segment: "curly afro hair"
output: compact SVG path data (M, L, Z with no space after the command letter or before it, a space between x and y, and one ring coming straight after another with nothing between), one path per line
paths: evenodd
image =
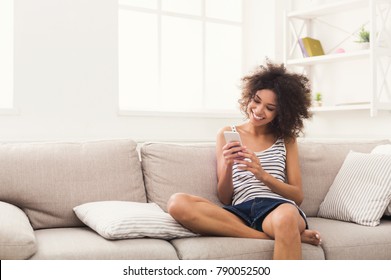
M245 115L249 119L247 108L250 102L254 97L257 91L264 89L272 90L276 94L277 100L277 116L270 125L271 132L277 137L282 138L287 140L297 138L303 131L303 120L312 117L309 109L311 105L311 93L309 80L306 76L294 73L289 73L283 64L274 64L267 60L265 66L258 67L254 73L242 78L242 90L241 99L239 99L240 109Z

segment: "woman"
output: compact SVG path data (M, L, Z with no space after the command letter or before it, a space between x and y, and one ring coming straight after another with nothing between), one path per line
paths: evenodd
M216 146L218 184L217 188L219 199L226 205L222 208L203 198L183 193L173 194L168 203L168 212L181 224L194 232L207 235L267 239L275 239L273 259L301 259L301 242L317 245L321 242L319 232L308 229L305 215L299 207L303 199L303 196L296 138L303 129L303 119L309 118L310 95L309 82L305 76L287 72L284 65L276 65L268 61L265 66L261 66L256 72L243 78L242 96L240 102L241 111L246 115L247 121L239 126L225 127L218 132ZM238 142L225 143L224 132L233 130L239 132L243 145Z

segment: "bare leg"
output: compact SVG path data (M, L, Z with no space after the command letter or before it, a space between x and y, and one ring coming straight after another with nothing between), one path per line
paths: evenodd
M303 242L319 246L320 240L319 232L312 230L305 230L305 222L298 212L295 206L288 204L282 204L270 213L265 219L262 226L265 232L261 232L245 225L243 221L235 215L225 210L206 199L199 197L181 193L177 193L172 196L168 203L168 212L180 223L185 227L197 233L205 235L248 238L267 239L275 239L274 259L301 259L301 242Z
M265 233L275 240L274 254L273 259L302 259L301 250L301 242L309 243L317 246L320 242L320 237L319 232L311 230L305 230L305 224L304 220L300 215L296 207L290 204L282 204L272 211L264 220L262 226Z
M182 193L172 195L168 203L168 211L172 217L185 227L197 233L208 235L232 237L254 238L263 239L270 239L270 237L264 233L251 228L244 224L242 220L235 215L224 209L203 198Z

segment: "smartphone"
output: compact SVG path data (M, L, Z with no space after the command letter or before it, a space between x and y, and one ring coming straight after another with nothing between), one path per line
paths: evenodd
M242 145L241 138L240 139L240 134L238 132L228 131L224 131L224 135L226 142L226 143L235 142L239 142L241 146Z

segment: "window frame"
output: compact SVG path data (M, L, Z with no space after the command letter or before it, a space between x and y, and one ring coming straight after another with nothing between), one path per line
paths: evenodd
M153 9L133 6L118 0L118 11L121 9L157 15L158 19L158 26L159 62L158 77L161 78L161 54L162 38L161 34L162 30L161 25L163 16L167 16L179 18L197 20L202 22L202 39L203 51L202 55L203 59L202 66L203 67L202 74L203 78L202 89L202 106L200 110L179 111L179 110L132 109L122 109L119 103L119 87L116 95L117 99L116 102L118 110L118 115L124 117L130 116L151 117L180 117L203 118L237 118L242 117L239 108L239 104L236 105L237 109L227 110L229 109L206 109L205 103L206 99L206 93L205 86L206 82L205 75L205 60L206 23L214 23L228 25L232 25L240 28L241 34L241 74L243 75L245 71L245 62L244 25L244 13L245 5L243 0L241 0L242 18L240 22L238 21L214 18L206 16L205 0L202 0L202 11L200 16L162 10L161 0L157 0L157 9ZM158 94L163 95L160 91Z

